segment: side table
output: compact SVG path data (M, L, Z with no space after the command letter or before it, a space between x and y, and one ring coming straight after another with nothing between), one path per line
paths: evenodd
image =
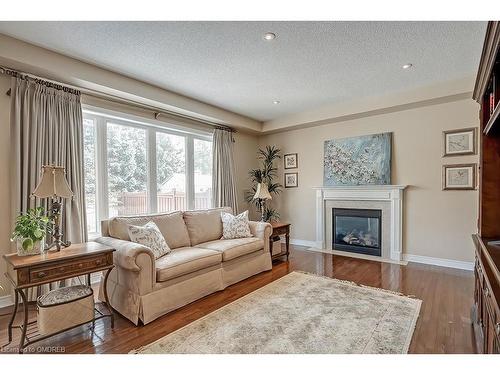
M290 232L290 228L291 224L288 223L272 222L273 231L269 239L270 245L271 256L273 260L286 255L287 262L289 258L289 248ZM280 253L274 255L272 254L273 238L281 235L285 235L285 251L281 251Z
M27 335L28 325L36 324L36 320L28 323L28 304L26 292L28 288L34 287L79 276L86 275L89 286L91 273L106 271L103 282L105 286L110 272L113 268L113 253L116 249L94 242L89 242L78 244L74 244L57 252L52 251L44 254L28 256L19 256L15 253L2 256L7 261L7 271L6 276L13 285L15 296L14 309L8 327L8 345L12 340L12 328L19 328L21 332L19 348L21 354L27 346L76 327L71 327L64 330L47 335L40 335L35 332L33 336ZM96 320L109 317L111 321L111 327L114 328L114 320L113 311L109 302L106 288L104 286L105 303L109 313L105 314L96 309L94 319L81 324L94 323ZM18 309L19 295L23 303L23 323L18 326L12 326Z

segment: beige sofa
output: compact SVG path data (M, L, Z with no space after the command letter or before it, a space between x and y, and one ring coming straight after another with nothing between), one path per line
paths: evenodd
M98 238L97 242L111 246L116 249L114 256L115 267L109 277L107 285L108 294L112 307L136 325L141 321L146 324L166 313L249 277L272 268L269 245L272 228L269 223L253 222L249 223L253 237L227 240L222 239L222 226L220 211L232 212L230 208L217 209L138 216L116 217L102 222L102 237ZM128 224L141 225L151 221L156 223L172 251L168 254L155 260L153 253L149 248L130 241L127 230ZM103 300L102 286L98 297Z

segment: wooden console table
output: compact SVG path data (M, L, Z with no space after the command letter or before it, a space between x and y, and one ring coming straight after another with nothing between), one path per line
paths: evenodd
M14 288L15 296L14 309L8 327L8 345L12 340L12 328L19 328L21 332L19 348L21 354L27 346L76 327L71 327L64 330L47 335L39 335L35 332L28 337L27 332L28 325L36 324L36 320L28 323L28 311L27 288L36 287L46 284L84 275L87 275L87 283L90 287L90 275L95 272L106 271L103 283L106 285L109 274L113 267L113 253L116 249L94 242L89 242L80 244L74 244L57 252L48 252L44 254L28 256L19 256L15 253L2 256L7 261L7 271L6 276L11 282ZM114 325L113 311L109 302L106 287L104 287L105 302L109 313L105 314L96 309L94 319L82 324L93 323L99 319L110 317L112 329ZM18 309L19 295L23 303L23 324L16 326L12 326Z
M273 260L286 255L287 262L289 258L289 248L290 232L290 228L291 224L288 223L272 222L273 231L269 239L270 245L271 258ZM280 236L281 235L285 235L286 246L284 252L282 251L279 253L274 255L272 254L273 240L274 237Z

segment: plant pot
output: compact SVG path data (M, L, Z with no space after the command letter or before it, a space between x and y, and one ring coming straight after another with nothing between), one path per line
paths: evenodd
M16 241L17 249L17 254L20 256L24 256L40 254L44 252L45 246L45 237L38 241L33 241L30 239L22 239L18 238Z

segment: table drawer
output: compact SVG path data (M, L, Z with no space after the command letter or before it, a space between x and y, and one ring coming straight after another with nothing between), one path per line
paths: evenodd
M64 264L58 263L60 264L55 263L50 265L30 269L29 273L30 283L36 283L53 279L61 278L61 276L69 276L89 272L107 266L112 265L112 257L108 257L105 253L101 255L89 258L80 259L73 262L65 262Z
M283 227L279 228L274 228L272 234L274 236L286 234L288 232L288 228L286 227Z

